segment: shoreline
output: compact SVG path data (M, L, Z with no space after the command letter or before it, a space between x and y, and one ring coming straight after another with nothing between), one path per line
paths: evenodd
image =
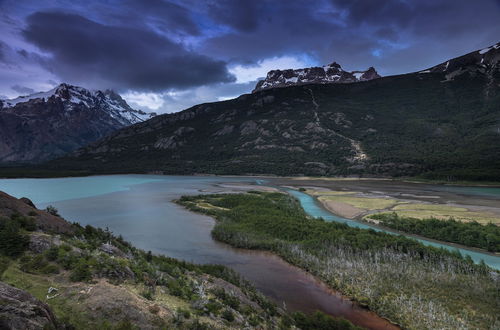
M372 176L374 177L365 176L361 177L357 176L335 176L329 177L299 176L282 176L271 174L218 174L204 173L182 174L165 173L162 171L136 172L126 172L98 173L86 171L68 170L55 171L55 170L29 168L26 175L16 175L15 173L6 176L1 172L19 169L22 171L22 167L0 167L0 179L15 179L28 178L32 179L43 178L56 178L79 177L119 175L148 175L171 176L219 177L237 177L273 179L287 179L297 181L387 181L400 182L414 184L425 184L449 186L483 187L496 188L500 188L500 181L458 181L454 182L439 180L429 180L412 177L386 177ZM60 171L61 175L55 173ZM31 175L29 172L36 173Z

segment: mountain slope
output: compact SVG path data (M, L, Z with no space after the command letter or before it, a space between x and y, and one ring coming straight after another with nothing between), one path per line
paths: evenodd
M313 84L350 83L371 80L381 77L372 66L365 71L351 71L353 72L344 71L338 63L334 62L330 64L322 67L315 67L292 70L294 69L282 70L273 70L268 73L265 79L258 82L253 92L261 91L267 89L292 86L296 85Z
M353 84L314 84L271 89L242 96L233 100L199 105L178 113L163 115L121 130L76 152L73 156L51 162L52 169L83 169L93 172L133 172L162 171L166 173L268 174L289 175L333 175L362 174L391 176L424 174L433 178L500 179L500 53L498 43L486 52L476 51L445 63L425 72L386 77Z
M151 114L132 109L118 94L110 90L102 91L90 91L80 87L62 84L48 92L38 93L10 100L0 100L0 162L33 162L46 160L60 156L101 138L116 130L151 118Z

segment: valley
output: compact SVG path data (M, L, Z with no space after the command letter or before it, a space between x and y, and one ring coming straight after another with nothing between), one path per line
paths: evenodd
M66 218L103 228L107 227L115 233L121 235L137 247L195 263L219 263L234 269L280 306L286 306L287 310L315 311L320 310L331 315L344 317L359 325L378 329L377 323L384 329L384 321L378 321L374 316L346 300L320 282L298 268L293 267L275 256L261 252L230 248L211 239L210 232L214 225L211 219L205 216L197 216L171 202L183 195L191 195L213 193L244 192L251 190L272 191L292 186L309 188L317 190L344 191L369 193L375 191L383 192L392 198L402 194L410 194L416 196L439 196L443 198L467 199L479 205L490 206L499 200L495 195L495 188L484 188L485 195L464 192L462 187L456 187L458 193L447 191L450 187L404 183L384 180L299 180L292 178L198 177L181 176L175 177L148 175L120 175L79 178L44 179L0 179L0 188L17 196L28 196L40 207L54 205ZM300 198L302 206L314 216L321 216L330 221L326 214L315 214L317 209L308 206L308 200ZM493 267L500 267L499 258L479 253ZM213 209L209 204L202 204L203 212L223 211L228 207L222 206ZM354 297L352 291L333 286L348 296ZM295 189L296 194L306 195ZM93 205L91 212L86 205ZM291 264L296 262L285 257Z
M206 1L151 0L68 1L0 0L0 330L500 330L500 83L499 0L464 1L372 0Z

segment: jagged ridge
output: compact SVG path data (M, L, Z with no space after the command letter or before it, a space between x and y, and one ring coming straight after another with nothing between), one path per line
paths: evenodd
M65 154L105 136L118 129L152 118L155 114L132 109L117 93L111 90L99 91L93 91L67 84L61 84L55 88L47 92L38 93L9 100L0 101L0 162L34 162L46 160Z
M274 70L270 71L265 79L258 82L253 92L279 87L284 87L296 85L311 84L349 83L371 80L381 77L372 66L365 71L351 71L353 72L344 71L338 63L334 62L330 64L322 67L313 67L300 69Z

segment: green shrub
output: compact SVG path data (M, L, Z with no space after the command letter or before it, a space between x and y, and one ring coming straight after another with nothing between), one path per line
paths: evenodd
M329 330L347 330L362 329L355 326L347 320L334 318L328 315L318 311L310 315L307 315L303 313L299 312L294 313L292 316L294 320L297 327L303 330L322 330L320 329Z
M178 280L170 280L167 285L169 291L172 295L180 297L183 296L183 290Z
M22 254L26 249L29 243L29 237L20 233L20 223L12 219L8 219L4 221L0 221L0 253L4 255L12 257L16 257Z
M22 215L18 213L14 213L11 217L12 220L17 221L20 225L20 227L28 231L35 231L37 228L36 222L34 218L32 217L27 217Z
M4 256L0 256L0 279L5 271L9 267L11 260L10 258Z
M186 319L189 319L191 316L191 312L189 310L185 309L179 307L177 310L177 315L181 316Z
M45 211L52 215L56 216L60 216L58 212L57 208L53 207L55 206L50 205L46 207Z
M50 263L47 264L47 265L42 268L41 267L40 273L45 274L58 274L59 272L59 268L57 265Z
M46 249L45 254L46 258L50 261L56 261L59 255L59 247L55 246L51 246L47 251Z
M205 309L206 307L208 313L211 313L215 315L218 315L220 310L222 309L223 305L214 300L210 300L205 306Z
M154 300L153 294L151 290L150 289L146 289L144 290L140 293L141 295L142 296L148 300Z
M81 259L76 265L73 269L70 275L70 280L76 282L84 282L88 281L92 279L92 274L89 266L85 260Z
M222 314L221 316L225 319L230 322L234 321L235 318L233 312L231 310L227 309L225 309Z

